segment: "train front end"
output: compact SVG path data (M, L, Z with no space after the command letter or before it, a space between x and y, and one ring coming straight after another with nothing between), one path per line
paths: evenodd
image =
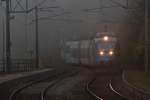
M99 36L94 39L95 43L96 51L96 62L101 64L102 63L107 63L105 64L112 63L113 63L115 59L116 54L116 50L115 47L116 49L116 44L117 40L115 36L112 34L105 33L101 33Z

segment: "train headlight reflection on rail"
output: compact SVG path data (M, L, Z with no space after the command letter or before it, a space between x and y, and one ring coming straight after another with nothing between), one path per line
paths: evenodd
M115 53L113 51L109 51L109 55L113 55Z

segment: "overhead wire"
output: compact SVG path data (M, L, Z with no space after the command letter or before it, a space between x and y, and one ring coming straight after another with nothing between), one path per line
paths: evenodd
M22 6L20 2L23 0L18 0L20 1L16 0L17 3L16 4L13 10L15 10L18 6L19 5L22 9L23 10L25 11L24 7Z

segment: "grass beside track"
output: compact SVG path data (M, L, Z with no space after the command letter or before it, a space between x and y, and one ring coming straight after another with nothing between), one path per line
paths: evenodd
M150 73L146 73L142 71L126 71L125 73L125 77L128 82L137 88L138 88L146 92L150 92Z

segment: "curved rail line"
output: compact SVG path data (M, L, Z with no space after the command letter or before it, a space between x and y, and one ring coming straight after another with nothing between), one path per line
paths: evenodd
M89 87L95 80L94 78L92 81L91 79L91 81L87 83L86 88L86 89L90 95L91 95L97 99L100 100L104 100L98 96L92 91L91 91Z
M43 81L46 80L50 77L53 77L51 76L44 78L41 79L41 78L37 80L32 81L28 83L23 83L23 84L19 86L14 89L13 90L10 95L8 100L15 100L15 98L19 92L32 85ZM60 74L64 73L63 71L62 73L58 73ZM55 75L54 74L54 76L55 76Z
M13 91L10 95L9 98L9 100L16 100L14 99L17 94L22 90L28 87L41 81L44 81L42 80L44 79L35 81L22 85L18 87L14 90Z
M77 74L77 72L73 72L68 74L67 74L57 79L49 81L49 83L46 87L42 87L44 88L40 91L40 100L44 100L44 99L46 95L47 90L51 87L55 85L57 83L63 79L63 78L69 76L67 77L72 76L76 74ZM41 82L49 80L47 79L48 78L44 79L33 81L29 83L26 84L26 83L23 85L22 85L15 89L14 90L9 97L9 100L15 100L15 98L19 92L29 87L30 86L34 85L35 83L35 85Z
M88 92L90 94L94 97L99 100L105 100L95 94L92 90L90 90L89 86L96 80L94 79L92 80L88 83L87 84L86 89ZM124 96L114 89L110 80L109 86L110 90L114 93L122 100L128 100L130 99L126 99L128 98Z
M57 83L59 83L57 82L61 80L56 80L54 81L53 82L48 84L41 92L40 94L41 100L45 100L44 99L46 95L47 90L51 87Z
M128 100L127 97L124 96L114 89L112 85L112 82L110 80L109 86L110 90L120 97L122 100Z
M41 100L45 100L44 99L46 95L46 91L47 92L49 88L53 86L63 79L64 77L69 76L67 77L75 75L79 72L74 72L72 73L68 75L68 74L62 77L58 78L58 79L53 81L53 82L49 84L42 90L40 96L41 94Z

